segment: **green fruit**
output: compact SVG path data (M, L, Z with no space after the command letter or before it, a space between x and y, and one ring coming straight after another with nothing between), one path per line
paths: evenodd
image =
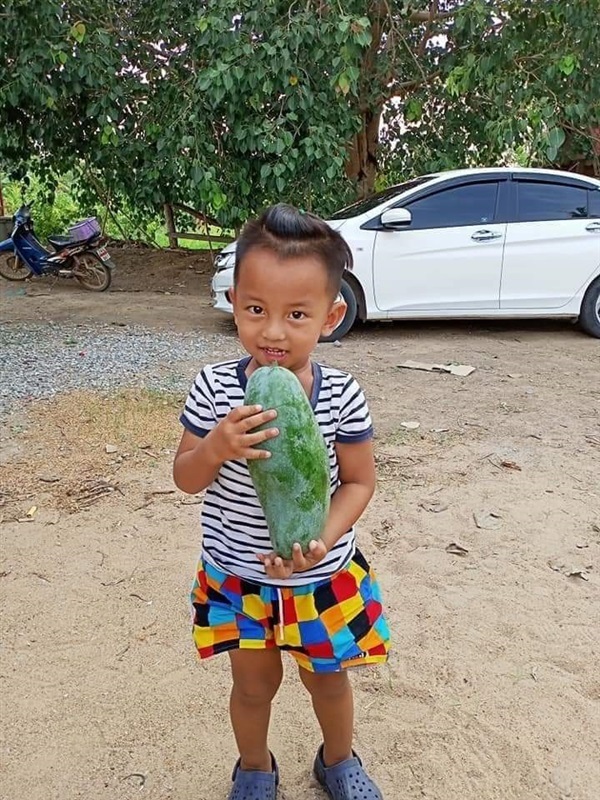
M244 401L246 405L257 405L277 411L277 419L258 428L277 427L280 435L257 446L271 452L271 458L247 460L248 469L265 516L274 551L286 559L291 558L293 543L299 543L305 553L311 540L320 538L328 515L330 500L330 467L326 444L305 391L294 373L277 365L258 368L249 378Z

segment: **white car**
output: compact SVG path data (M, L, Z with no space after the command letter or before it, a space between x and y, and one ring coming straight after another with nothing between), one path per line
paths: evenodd
M556 170L509 168L487 168L450 171L423 176L390 188L335 213L327 222L341 233L353 251L354 269L343 277L342 293L348 307L345 317L329 339L339 339L348 332L356 320L560 317L578 319L584 331L600 339L600 180ZM232 243L217 255L212 285L215 308L232 313L228 292L232 285L236 243Z

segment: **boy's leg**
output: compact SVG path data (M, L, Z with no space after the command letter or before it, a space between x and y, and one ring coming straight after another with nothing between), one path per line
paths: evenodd
M229 651L232 670L233 682L230 703L231 720L241 760L241 770L272 772L272 763L267 741L272 701L281 683L283 672L280 653L277 648L263 650L242 649Z
M313 707L323 734L323 761L326 766L331 766L352 758L352 747L354 712L352 688L346 671L331 673L314 673L299 667L300 678L311 695Z

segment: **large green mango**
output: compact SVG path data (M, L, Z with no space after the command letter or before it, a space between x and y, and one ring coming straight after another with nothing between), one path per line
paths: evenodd
M247 461L249 472L265 515L274 552L288 559L292 557L292 547L297 541L306 552L310 540L320 538L328 514L330 501L330 467L326 445L307 396L300 382L293 372L277 365L258 368L249 378L245 394L245 405L260 405L265 409L275 409L278 415L276 420L258 428L277 427L281 433L257 447L271 451L271 457L266 459L251 459Z

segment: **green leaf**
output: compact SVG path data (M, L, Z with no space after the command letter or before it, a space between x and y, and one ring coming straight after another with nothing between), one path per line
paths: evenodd
M72 26L70 30L70 36L77 42L81 44L85 38L86 32L86 27L83 22L79 21Z
M555 127L548 131L547 138L546 156L550 161L554 161L556 158L559 150L565 141L566 137L565 131L561 128Z
M355 82L359 80L360 74L360 70L358 66L349 65L346 69L346 73L350 81Z
M574 70L578 66L576 57L571 54L567 54L560 59L558 63L558 68L563 74L567 76L571 75Z
M340 92L341 91L343 95L347 95L350 90L350 80L347 74L345 72L340 74L337 80L337 86Z
M419 100L415 98L411 98L405 105L404 114L407 122L413 122L418 120L421 118L423 110L422 104Z
M191 179L193 184L198 185L201 183L205 175L204 171L201 166L197 165L193 165L191 172Z

